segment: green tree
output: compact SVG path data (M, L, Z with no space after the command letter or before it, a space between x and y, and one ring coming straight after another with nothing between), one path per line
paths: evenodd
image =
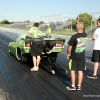
M74 19L69 19L66 21L72 21L72 29L76 29L76 20ZM68 26L71 27L71 25Z
M74 19L72 19L72 29L76 29L76 20Z
M90 14L86 13L82 13L80 14L79 15L79 21L82 21L84 24L85 28L89 27L90 25L91 27L91 23L93 18Z
M10 22L5 19L4 20L0 22L2 24L10 24Z
M41 21L38 23L43 24L44 24L44 21Z

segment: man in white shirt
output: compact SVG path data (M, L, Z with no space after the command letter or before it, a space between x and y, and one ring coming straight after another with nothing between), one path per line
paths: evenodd
M100 60L100 19L98 19L97 22L97 27L98 27L95 31L92 37L92 40L94 40L94 46L92 56L92 62L94 62L94 71L92 75L87 76L88 78L97 79L97 73L98 67Z

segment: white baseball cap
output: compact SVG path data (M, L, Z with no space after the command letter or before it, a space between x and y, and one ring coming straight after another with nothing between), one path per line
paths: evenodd
M47 23L44 25L51 26L49 25L51 24Z

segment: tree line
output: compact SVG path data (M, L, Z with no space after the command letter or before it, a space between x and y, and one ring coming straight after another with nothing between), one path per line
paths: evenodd
M0 24L11 24L8 20L4 19L4 20L0 22Z

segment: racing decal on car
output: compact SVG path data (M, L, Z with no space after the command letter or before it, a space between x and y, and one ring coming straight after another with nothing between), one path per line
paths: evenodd
M82 38L77 38L77 44L75 52L77 53L81 53L85 51L85 45L87 38L85 37L80 37Z

